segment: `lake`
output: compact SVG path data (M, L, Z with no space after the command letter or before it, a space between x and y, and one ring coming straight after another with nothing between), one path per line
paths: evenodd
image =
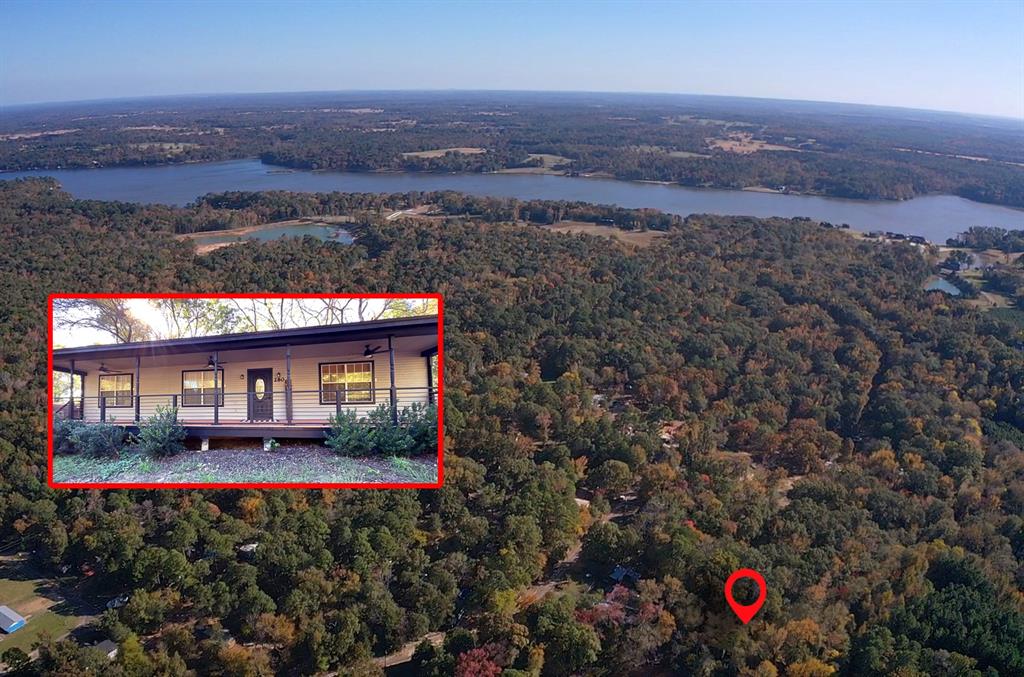
M394 192L452 190L475 195L529 199L574 200L633 208L649 207L684 216L693 213L793 217L802 216L837 224L846 223L859 231L882 230L922 236L937 244L976 224L1024 229L1024 211L976 202L949 195L926 196L907 201L868 201L744 191L689 188L679 186L589 178L520 174L359 173L291 170L262 164L257 158L225 162L145 167L31 171L0 174L3 179L27 176L54 176L69 193L81 198L184 205L209 192L281 190L312 192Z
M929 281L924 288L927 291L941 291L953 296L961 296L961 290L945 279L938 277Z

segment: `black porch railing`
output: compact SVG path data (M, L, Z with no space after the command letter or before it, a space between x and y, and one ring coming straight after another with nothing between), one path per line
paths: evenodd
M54 404L55 407L54 412L55 416L65 419L74 419L79 420L83 419L84 413L84 397L80 397L73 399L64 399L56 400Z
M74 398L75 418L89 422L102 422L131 425L154 415L160 407L176 409L178 420L184 424L211 425L233 425L255 423L279 425L329 425L330 416L353 410L360 419L381 405L388 406L394 420L398 412L415 404L436 404L436 387L359 388L353 387L340 390L287 390L282 385L276 390L225 392L221 389L189 392L130 395L105 395ZM72 407L68 400L55 402L55 415L66 417Z

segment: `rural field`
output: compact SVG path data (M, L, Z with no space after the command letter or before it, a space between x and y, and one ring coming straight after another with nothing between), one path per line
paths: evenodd
M550 231L562 233L579 233L612 239L640 247L645 247L651 244L660 237L664 236L666 232L649 230L643 231L627 231L615 227L579 221L562 221L549 226Z
M412 157L430 159L443 157L448 153L471 155L482 154L486 152L485 148L473 147L453 147L449 148L445 148L422 151L403 152L402 157Z
M58 638L90 620L103 605L87 601L79 591L65 589L53 579L37 575L25 555L13 556L0 556L0 605L8 606L26 618L26 625L11 635L0 634L0 654L15 647L29 653L33 644L45 634Z

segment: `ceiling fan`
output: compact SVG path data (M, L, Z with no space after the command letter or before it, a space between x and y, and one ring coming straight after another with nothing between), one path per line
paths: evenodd
M364 357L369 357L383 350L382 346L376 346L371 348L369 344L366 344L363 354Z
M110 373L114 371L109 368L103 363L101 363L99 367L98 371L102 373Z
M212 369L215 363L212 355L208 358L207 367ZM218 367L221 367L228 363L218 360L216 363Z

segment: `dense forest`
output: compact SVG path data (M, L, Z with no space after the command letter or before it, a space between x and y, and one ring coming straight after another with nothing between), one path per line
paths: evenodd
M852 198L905 199L928 193L947 193L985 202L1024 207L1024 135L1013 121L860 106L698 96L495 93L430 94L424 93L341 93L155 100L12 109L0 121L0 170L178 163L257 157L270 164L307 169L458 172L533 171L599 175L733 189L751 187Z
M933 268L910 244L866 242L798 220L700 216L662 221L650 214L594 215L631 228L646 223L666 232L645 246L525 225L524 210L585 210L581 205L492 201L486 217L476 199L447 196L450 216L441 221L373 218L369 196L308 196L296 213L341 200L370 205L351 245L306 238L229 246L202 256L174 233L203 229L203 214L249 210L253 218L278 218L288 206L284 194L211 196L184 210L72 199L48 179L0 183L0 543L13 543L53 580L129 596L126 605L102 613L96 624L121 647L114 662L71 641L45 640L23 674L188 675L383 674L375 660L432 632L445 632L443 641L420 643L406 669L421 675L912 675L1011 676L1024 669L1024 331L921 287ZM52 292L177 292L442 292L445 297L445 485L438 491L65 491L46 486L46 295ZM721 584L740 566L758 569L768 582L768 600L753 623L741 625L724 603ZM378 196L399 205L409 196Z

